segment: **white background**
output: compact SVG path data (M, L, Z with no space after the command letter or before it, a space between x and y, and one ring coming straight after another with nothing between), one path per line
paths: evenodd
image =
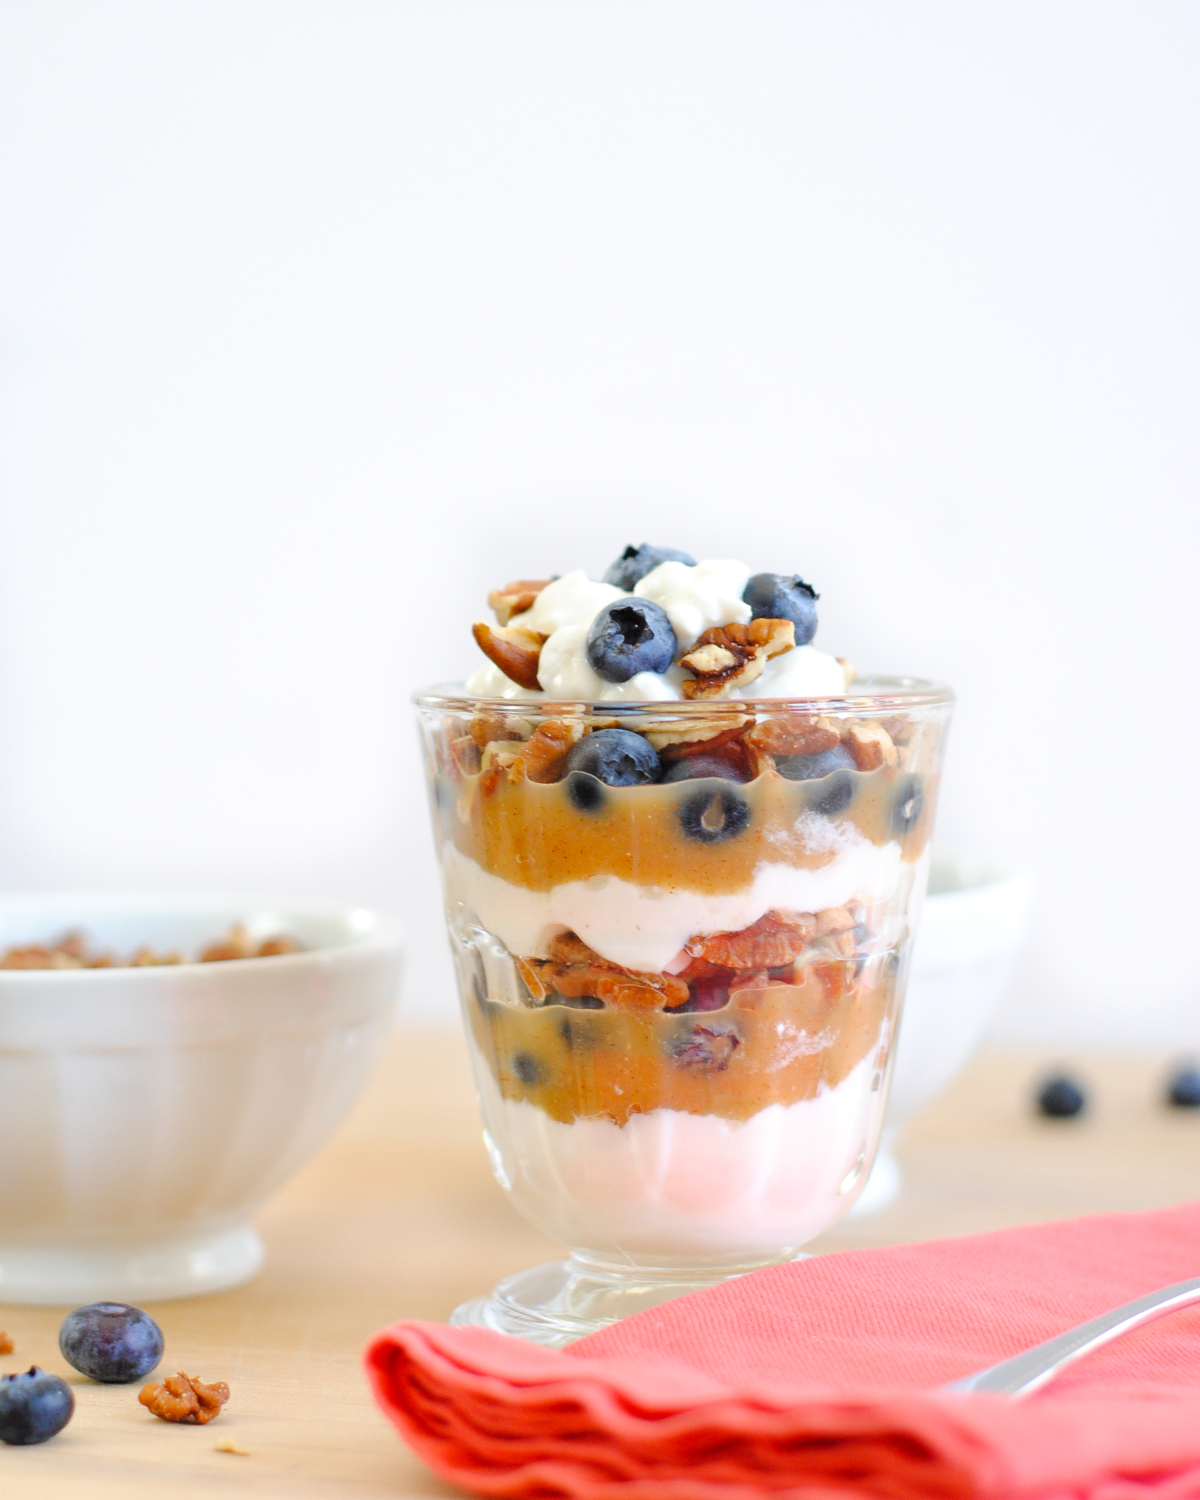
M0 6L0 887L222 886L349 897L403 910L412 933L409 1015L450 1015L450 983L407 694L474 662L467 629L489 584L581 566L598 573L626 542L647 540L809 576L823 593L819 644L866 667L944 677L961 692L938 837L942 848L1009 858L1038 879L1037 933L998 1025L1009 1038L1200 1043L1197 690L1200 8L1189 3L871 3L267 0Z

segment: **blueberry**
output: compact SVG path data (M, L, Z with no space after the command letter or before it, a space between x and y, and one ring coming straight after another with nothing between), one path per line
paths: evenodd
M514 1055L513 1060L513 1071L519 1081L528 1087L536 1085L542 1078L542 1066L536 1057L531 1054L522 1052Z
M811 810L823 816L834 817L843 812L854 799L856 785L853 774L845 768L840 768L822 780L819 787L810 796L808 805Z
M891 820L893 829L897 835L902 836L910 832L920 818L924 802L924 789L919 777L911 774L900 777L893 803Z
M700 789L680 803L677 812L684 834L689 838L704 843L716 843L738 835L748 826L752 811L743 796L729 787Z
M101 1302L76 1309L65 1317L60 1330L59 1345L62 1355L72 1367L94 1380L105 1383L128 1383L141 1379L158 1365L162 1357L164 1342L160 1328L150 1316L138 1308L118 1303Z
M816 602L820 597L813 588L797 575L791 576L760 572L750 578L743 592L743 601L751 606L751 618L787 619L795 626L795 642L797 646L808 644L815 634L817 626Z
M618 728L608 728L586 735L571 748L564 761L569 782L574 773L584 773L611 786L645 785L659 780L661 766L657 752L643 736L632 731Z
M602 810L608 801L603 783L593 776L584 772L574 772L567 777L566 786L567 796L574 807L581 812L596 813Z
M1055 1075L1044 1081L1037 1095L1037 1106L1041 1115L1052 1118L1071 1118L1082 1112L1086 1104L1085 1094L1077 1083L1065 1075Z
M604 607L595 618L589 630L586 643L587 658L594 671L607 682L624 683L640 672L664 672L672 665L676 650L676 636L665 611L657 604L648 600L630 599L616 601Z
M1172 1075L1168 1082L1166 1101L1173 1107L1189 1109L1200 1108L1200 1071L1192 1064L1182 1064Z
M69 1422L74 1410L74 1395L65 1381L34 1366L26 1372L0 1377L0 1441L10 1445L28 1445L42 1443L55 1436Z
M739 762L716 753L701 754L680 759L668 767L661 778L665 784L693 779L718 778L744 783L750 779L747 769Z
M631 592L637 583L651 571L665 561L675 561L691 566L695 566L695 558L678 549L654 547L643 543L640 547L628 546L620 557L609 567L604 576L604 582Z
M782 776L793 781L821 779L840 769L854 770L855 764L852 755L844 746L838 745L828 750L807 754L779 756L775 760L776 768Z

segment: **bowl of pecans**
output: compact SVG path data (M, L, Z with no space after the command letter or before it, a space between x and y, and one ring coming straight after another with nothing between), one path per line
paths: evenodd
M402 940L398 925L381 914L350 907L218 897L50 895L0 899L0 1301L42 1303L154 1299L206 1292L242 1283L260 1268L264 1251L251 1219L264 1200L314 1153L345 1114L378 1057L391 1027L400 978Z

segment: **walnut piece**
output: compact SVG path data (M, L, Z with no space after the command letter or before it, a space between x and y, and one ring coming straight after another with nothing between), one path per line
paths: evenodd
M513 617L525 613L531 606L542 591L553 579L519 580L505 585L502 589L492 590L487 597L488 606L493 609L500 627L507 626Z
M745 624L733 624L712 628L701 635L692 650L680 659L680 665L693 676L682 684L683 696L688 699L713 697L728 688L748 685L761 675L767 660L793 648L795 643L794 624L786 620L757 619Z
M199 1424L205 1424L217 1417L229 1398L229 1386L223 1381L205 1383L180 1371L160 1382L148 1384L140 1391L138 1400L155 1415L165 1421Z
M540 687L537 672L541 648L547 636L517 627L498 628L480 620L472 628L476 642L493 663L507 676L521 687L537 691Z

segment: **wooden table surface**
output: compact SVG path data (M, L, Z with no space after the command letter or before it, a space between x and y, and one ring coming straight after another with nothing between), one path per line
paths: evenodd
M363 1100L328 1146L264 1211L260 1224L268 1249L266 1269L253 1283L232 1292L151 1306L167 1337L165 1368L229 1382L233 1396L221 1418L206 1427L171 1426L155 1419L136 1402L137 1387L97 1386L68 1370L56 1349L62 1309L0 1307L0 1325L15 1338L15 1353L0 1360L6 1372L38 1363L74 1381L77 1413L65 1432L44 1447L0 1448L0 1491L17 1499L127 1500L139 1496L369 1497L450 1494L407 1450L374 1407L359 1369L359 1352L373 1329L402 1317L444 1319L458 1302L488 1289L502 1276L562 1252L510 1210L485 1163L463 1044L455 1033L400 1031ZM905 1190L891 1208L841 1225L811 1248L824 1251L934 1237L1101 1210L1152 1208L1200 1197L1200 1112L1169 1111L1159 1103L1163 1057L1074 1057L1070 1062L1091 1087L1092 1106L1078 1121L1041 1122L1027 1105L1032 1081L1050 1058L992 1051L979 1057L941 1099L909 1127L897 1153L905 1175Z

